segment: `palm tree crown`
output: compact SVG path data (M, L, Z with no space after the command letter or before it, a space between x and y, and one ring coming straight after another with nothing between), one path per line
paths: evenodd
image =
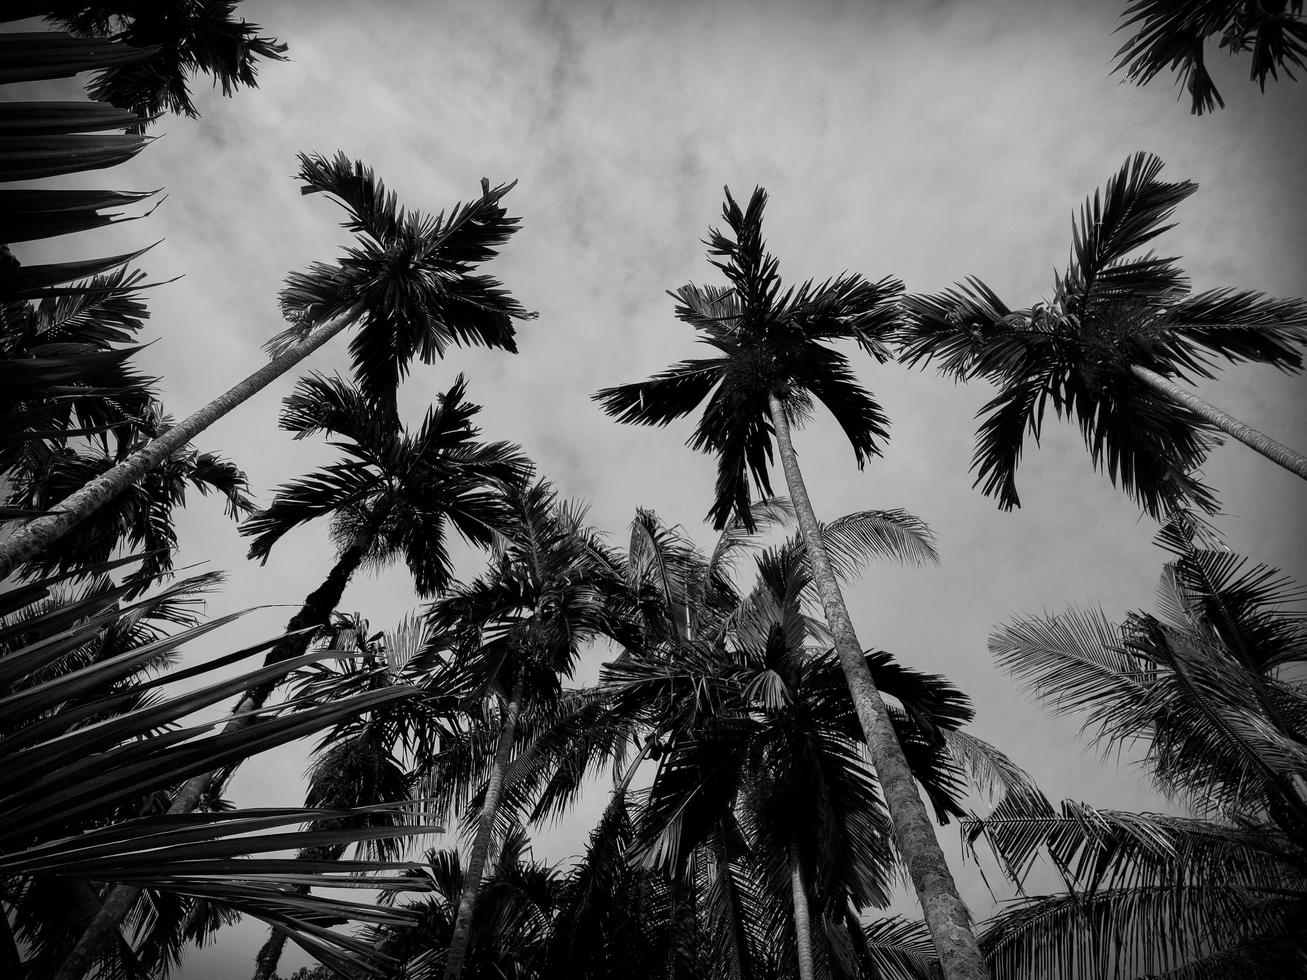
M428 411L417 431L406 431L395 416L375 409L359 388L340 378L314 374L301 379L285 403L279 425L299 438L322 432L341 437L334 443L345 459L284 485L270 506L247 519L241 532L251 537L250 557L265 561L276 542L292 528L322 516L331 516L333 536L342 552L355 543L364 546L360 561L381 563L401 555L413 575L417 591L424 596L436 595L450 584L452 571L445 539L445 527L450 524L471 544L490 545L496 527L508 519L494 485L518 478L526 464L517 447L507 442L479 443L472 421L481 408L465 400L467 385L462 374Z
M960 380L982 378L998 386L998 394L983 407L973 464L978 484L1006 510L1020 505L1015 476L1027 432L1038 442L1046 408L1076 420L1095 464L1154 516L1188 503L1214 510L1213 493L1190 473L1206 459L1214 428L1193 410L1161 395L1139 376L1141 371L1184 380L1213 377L1212 356L1269 364L1288 371L1302 366L1297 348L1307 337L1307 302L1268 298L1254 291L1219 289L1192 295L1175 259L1134 253L1165 231L1176 206L1196 190L1194 183L1160 181L1161 160L1139 152L1081 209L1068 270L1056 279L1053 301L1013 311L984 283L974 276L939 295L908 296L901 356L908 364L935 361L939 370Z
M688 445L719 457L716 496L710 515L715 530L724 528L734 515L751 530L749 474L760 494L771 495L772 424L769 418L769 397L776 395L794 420L808 417L814 398L829 410L848 437L860 466L880 451L878 441L886 438L888 421L878 402L857 384L847 358L827 345L842 340L854 339L880 362L890 357L884 339L897 322L896 299L903 285L891 277L872 284L854 273L782 290L776 259L766 252L760 229L767 193L757 187L743 213L727 189L723 216L736 236L734 241L714 228L705 243L732 285L728 288L688 284L669 294L678 301L676 316L700 332L700 340L720 352L716 357L681 362L647 381L602 390L594 396L608 413L629 424L664 425L693 411L706 397L710 400Z
M473 273L477 266L491 259L517 230L518 218L509 218L498 202L516 182L493 188L483 178L481 198L435 215L401 207L371 169L339 152L331 161L319 155L300 154L303 193L326 193L334 197L349 215L342 225L357 237L337 263L315 262L307 271L289 274L280 299L282 313L293 325L268 345L277 354L301 339L311 328L349 310L358 328L350 344L355 379L368 399L393 406L396 390L415 355L427 364L435 363L450 345L482 345L516 353L514 320L534 318L493 277Z
M1275 569L1223 550L1198 547L1178 521L1164 528L1164 544L1177 550L1158 587L1158 613L1133 612L1116 625L1095 609L1011 621L994 630L990 651L1058 710L1080 714L1101 745L1145 745L1144 764L1163 793L1197 813L1191 816L1111 811L1068 800L1055 808L1040 796L1006 800L986 819L968 821L967 837L989 842L1010 878L1020 886L1039 852L1046 852L1063 874L1070 894L1031 896L1001 912L984 934L998 978L1075 978L1083 964L1097 963L1096 975L1206 977L1216 980L1300 976L1307 959L1301 926L1307 899L1307 696L1301 677L1307 649L1299 586Z
M55 0L41 4L57 24L80 36L110 37L134 48L145 49L143 57L99 71L88 88L95 99L130 110L146 120L166 112L198 117L187 82L194 74L207 74L226 97L240 87L256 88L258 58L284 62L287 45L272 37L259 36L259 26L234 17L239 0L191 0L163 3L138 0L112 0L96 3L68 3Z

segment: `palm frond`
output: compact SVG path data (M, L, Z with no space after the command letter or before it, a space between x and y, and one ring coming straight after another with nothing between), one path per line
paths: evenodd
M1293 67L1307 67L1307 24L1303 24L1301 0L1272 8L1220 2L1192 5L1176 0L1135 0L1127 6L1117 31L1135 30L1116 53L1114 72L1125 71L1128 79L1136 85L1144 85L1169 68L1176 76L1176 84L1191 97L1191 112L1197 116L1226 105L1206 65L1206 44L1210 38L1220 36L1219 46L1232 54L1251 49L1250 76L1264 91L1267 77L1277 78L1279 69L1290 79L1294 78Z

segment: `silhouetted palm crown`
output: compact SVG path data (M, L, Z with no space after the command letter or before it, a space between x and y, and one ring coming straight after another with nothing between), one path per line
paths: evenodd
M679 643L675 659L640 655L605 665L603 679L616 700L671 703L691 697L696 703L681 713L694 723L674 735L653 787L639 842L647 862L677 867L717 824L724 808L745 788L755 796L755 832L783 837L821 838L823 874L839 877L860 906L886 902L888 819L874 787L875 779L856 749L863 737L839 664L829 652L811 644L812 619L803 612L801 597L811 582L802 545L793 541L758 558L759 582L717 639ZM901 701L889 714L914 771L941 821L962 814L957 798L962 782L943 745L940 729L957 729L973 716L966 698L944 679L903 668L884 652L871 652L866 656L879 688ZM818 815L813 826L813 807L834 807Z
M330 514L333 534L341 548L367 540L366 560L379 561L402 554L420 595L432 595L449 586L453 569L445 543L445 526L452 525L467 541L482 546L490 545L494 530L508 519L495 483L517 479L527 463L516 446L506 442L481 443L472 420L481 407L465 401L466 383L461 374L413 433L405 430L394 416L376 409L358 388L337 377L313 375L301 379L285 404L279 425L299 438L321 431L342 437L333 443L346 459L282 486L270 507L248 518L240 532L253 538L248 556L265 561L275 543L294 526Z
M228 97L239 87L256 87L259 57L283 62L287 46L273 37L259 36L259 27L236 17L237 0L189 0L183 3L152 0L113 0L97 3L46 3L56 23L78 35L115 38L134 48L152 49L142 59L100 70L88 88L94 98L150 118L165 112L199 116L187 85L189 77L202 72Z
M429 364L441 358L449 345L481 345L516 352L513 320L534 318L491 277L473 274L476 266L489 260L517 230L518 219L508 217L498 202L515 184L509 183L491 189L483 178L481 198L434 216L403 208L369 168L341 154L330 160L317 155L300 154L302 193L324 192L336 198L350 216L342 225L358 237L337 263L316 262L305 272L289 274L280 299L283 315L294 325L268 345L275 354L301 339L312 327L345 313L353 316L356 329L350 345L355 377L364 394L373 401L393 406L396 389L414 355Z
M854 273L783 290L775 258L766 252L760 229L767 193L757 187L743 213L727 189L723 214L735 240L712 228L706 241L712 262L728 276L730 287L686 285L669 294L678 301L676 316L700 332L700 340L719 351L716 357L680 362L650 380L602 390L594 396L608 413L629 424L664 425L693 411L707 397L709 402L688 445L718 457L717 495L709 517L719 531L735 516L751 531L749 473L759 494L772 495L768 469L772 454L769 397L776 394L792 420L807 418L814 398L829 410L848 437L860 466L880 452L878 441L886 438L888 421L879 404L857 382L846 357L827 344L852 338L882 363L889 355L883 340L897 323L896 299L903 285L890 277L873 284Z
M1177 205L1197 189L1193 182L1166 183L1157 178L1164 164L1153 155L1138 153L1080 210L1068 270L1056 280L1053 301L1014 311L975 276L938 295L909 296L901 357L910 364L935 360L940 371L963 381L981 377L999 387L998 395L982 407L973 464L978 484L1006 510L1021 505L1014 478L1027 431L1039 442L1044 412L1050 404L1059 416L1075 417L1094 462L1154 516L1188 501L1211 511L1216 505L1210 490L1190 474L1211 449L1210 426L1189 409L1163 397L1130 372L1135 365L1172 379L1213 378L1210 355L1295 369L1302 363L1295 347L1307 334L1307 303L1269 298L1248 290L1220 289L1189 296L1188 281L1171 259L1154 254L1130 255L1172 226L1165 224Z
M503 500L509 516L502 527L488 571L469 583L457 585L430 606L427 616L439 643L452 645L458 655L472 661L471 669L485 688L506 695L519 680L528 702L552 703L561 693L561 678L570 677L583 643L602 637L619 639L631 633L619 561L594 530L584 525L584 507L569 501L559 501L551 485L543 480L530 484L518 483L507 486Z

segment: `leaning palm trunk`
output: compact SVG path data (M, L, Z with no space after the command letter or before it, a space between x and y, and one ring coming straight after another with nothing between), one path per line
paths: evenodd
M496 818L503 792L506 772L510 761L523 694L523 683L519 678L502 708L501 728L474 844L463 879L444 976L446 980L460 980L468 951L472 916L480 889L482 875L487 858Z
M349 580L368 552L368 543L356 543L342 554L321 586L307 596L302 607L287 624L287 631L292 633L273 647L265 657L265 665L291 660L305 653L311 641L313 627L326 625L343 594ZM133 886L119 884L110 889L101 907L61 966L53 980L81 980L94 958L112 936L117 935L119 926L141 890ZM223 778L227 770L216 770L187 779L175 796L167 812L171 814L191 813ZM245 690L223 728L223 733L238 732L254 722L253 712L262 707L277 684L276 680Z
M1243 423L1177 385L1160 374L1135 364L1130 369L1135 376L1169 399L1184 406L1214 426L1277 464L1307 480L1307 456L1295 451L1257 430Z
M258 392L339 333L354 320L354 311L350 310L316 328L305 338L214 400L60 502L54 512L26 524L0 545L0 581L26 561L35 557L97 510L124 492L208 427Z
M803 876L800 849L797 840L792 838L789 847L789 857L795 933L800 980L814 980L815 974L814 969L809 905Z
M807 550L814 579L895 832L898 848L906 864L947 980L982 980L990 975L975 938L969 913L959 894L882 699L863 654L828 557L822 534L802 477L783 407L775 394L769 396L770 415L786 480Z

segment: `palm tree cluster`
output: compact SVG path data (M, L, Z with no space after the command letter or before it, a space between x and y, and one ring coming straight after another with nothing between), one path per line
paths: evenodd
M1060 712L1075 712L1103 747L1143 748L1143 763L1159 789L1193 815L1108 811L1074 800L1055 807L1041 797L1013 798L965 827L973 846L988 844L1013 882L1025 880L1040 853L1048 856L1063 877L1064 893L1025 897L999 914L984 935L996 976L1074 977L1091 968L1097 975L1277 978L1303 975L1307 962L1301 926L1307 905L1307 730L1302 669L1307 653L1300 587L1273 567L1195 542L1191 527L1178 520L1163 530L1164 544L1175 553L1158 584L1157 613L1131 612L1118 624L1092 609L1021 619L997 627L989 643L996 658Z
M709 550L650 510L636 509L626 548L615 547L513 442L485 439L462 373L413 421L398 395L416 360L431 366L465 345L517 353L516 327L535 316L483 269L517 233L504 182L437 214L403 206L367 165L343 155L299 155L300 190L335 199L352 240L339 256L287 275L266 365L177 423L134 363L147 312L136 254L27 266L7 246L127 221L149 192L0 190L0 522L0 935L4 976L66 980L165 976L242 915L269 927L251 972L275 980L289 941L321 962L305 977L902 980L1081 977L1266 978L1307 974L1307 702L1300 595L1281 573L1221 548L1202 519L1219 505L1197 472L1224 433L1307 479L1307 459L1202 401L1179 383L1212 378L1214 358L1300 369L1307 303L1230 288L1192 294L1174 259L1145 252L1195 185L1161 181L1161 160L1140 152L1083 206L1053 299L1012 310L977 277L933 296L853 273L786 286L762 235L766 191L726 201L704 244L724 283L676 288L674 313L713 353L593 395L618 422L661 427L703 409L688 445L716 458ZM793 440L820 406L834 417L861 470L883 452L891 420L840 345L851 342L876 365L934 363L949 377L995 384L976 442L976 483L1005 510L1020 506L1015 475L1027 433L1038 442L1046 408L1077 422L1094 464L1160 522L1169 553L1157 615L1080 613L1021 620L995 630L992 652L1060 711L1084 712L1103 744L1141 746L1157 786L1190 814L1137 814L1048 800L1011 758L965 729L975 714L964 691L858 638L843 591L869 561L937 562L930 526L901 508L819 519ZM89 102L0 103L0 181L69 175L131 159L160 113L197 114L187 80L206 74L227 94L255 85L258 60L282 61L287 47L236 17L237 0L89 3L18 3L0 17L46 16L59 31L0 37L0 84L95 72ZM202 656L196 642L250 612L204 618L220 573L175 578L175 519L189 489L219 496L260 563L289 532L323 518L335 555L283 629L241 648ZM1220 101L1201 63L1202 39L1222 29L1232 51L1253 46L1255 79L1302 63L1301 4L1215 5L1196 21L1168 2L1136 2L1123 64L1139 82L1179 65L1199 109ZM338 456L257 504L241 468L191 441L346 330L350 373L303 375L283 401L278 426L296 440L325 436ZM1042 854L1062 876L1061 892L1022 898L981 923L962 900L938 834L951 822L1021 890ZM242 761L316 735L302 807L238 808L223 792ZM341 610L356 575L401 562L422 605L387 632ZM536 860L527 829L571 813L612 777L581 857L567 866ZM486 559L480 575L459 578L450 531ZM922 920L889 914L901 882L916 896ZM576 684L583 658L605 656L595 684ZM416 840L453 834L418 860ZM345 887L381 897L355 901L332 896ZM778 460L789 496L773 493Z

